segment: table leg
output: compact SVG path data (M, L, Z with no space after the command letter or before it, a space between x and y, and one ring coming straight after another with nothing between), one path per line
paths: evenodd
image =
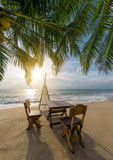
M48 121L50 116L49 115L49 110L48 113L47 117Z
M51 129L52 127L52 118L51 113L51 109L49 109L49 113L50 125Z

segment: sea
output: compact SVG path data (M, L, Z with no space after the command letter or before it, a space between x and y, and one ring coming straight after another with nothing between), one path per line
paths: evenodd
M48 90L51 102L53 100L59 101L57 100L62 100L66 101L70 103L84 103L99 102L111 100L113 100L113 89L54 89L55 90L51 89ZM41 90L39 89L5 89L1 89L0 92L0 109L12 108L22 106L26 99L30 99L31 103L31 105L38 105L40 100L41 94Z

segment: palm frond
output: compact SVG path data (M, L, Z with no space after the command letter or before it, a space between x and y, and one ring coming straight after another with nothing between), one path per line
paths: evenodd
M14 63L20 65L25 69L27 82L31 81L31 72L36 62L41 67L43 63L45 56L49 56L53 62L53 68L55 73L59 72L64 62L71 56L80 57L82 67L84 72L87 73L92 64L96 62L96 66L98 67L99 71L103 71L107 73L113 69L113 54L112 50L113 40L112 38L113 34L113 2L109 0L69 0L71 1L65 0L66 1L60 0L61 1L53 0L38 0L40 1L34 0L30 1L24 0L2 0L2 4L3 4L5 8L0 7L0 13L4 16L6 16L11 24L11 28L5 33L4 42L1 44L4 45L4 55L7 47L8 47L7 54L8 58L11 58ZM1 42L3 36L1 34ZM82 51L82 49L84 43L84 47Z
M107 72L112 71L113 67L113 2L111 2L108 9L106 13L106 16L103 23L103 32L104 32L103 36L103 40L101 44L100 43L99 52L101 54L98 54L96 62L97 68L98 66L99 71L104 71L105 73L109 73Z
M87 73L90 67L93 62L94 61L95 61L97 54L99 51L99 45L102 44L103 39L104 35L103 23L107 12L110 4L109 3L110 1L109 0L105 0L103 3L103 0L100 4L102 8L101 11L101 12L98 13L98 18L96 14L97 19L96 24L96 25L89 40L88 41L85 45L83 52L82 59L81 63L83 67L83 71L86 73Z
M5 50L3 45L0 43L0 81L4 79L3 78L5 73L5 71L7 67L8 62L8 58L7 55L4 54L4 52L7 52L7 49Z

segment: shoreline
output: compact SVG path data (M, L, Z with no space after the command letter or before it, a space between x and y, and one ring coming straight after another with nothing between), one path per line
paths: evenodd
M6 104L0 105L0 110L2 110L14 108L21 107L25 105L22 103L13 103L15 104L12 103L10 104ZM72 104L87 104L96 103L109 102L113 102L113 99L108 99L110 100L97 101L89 102L85 102L75 103L77 102L72 103L68 101L66 101ZM35 106L34 107L39 105L39 101L38 103L31 103L31 106ZM42 108L43 108L43 107L42 106Z
M113 99L113 89L56 89L50 89L49 92L50 97L51 101L54 100L63 100L68 102L72 104L75 103L93 103L97 102L112 101ZM41 94L41 90L37 89L32 89L28 90L24 89L25 90L17 89L7 90L7 91L3 89L0 93L0 110L2 109L11 108L23 105L24 101L29 98L31 102L32 105L38 105L38 103L40 100Z

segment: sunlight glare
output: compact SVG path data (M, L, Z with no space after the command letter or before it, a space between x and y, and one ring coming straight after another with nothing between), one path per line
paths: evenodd
M33 96L35 95L36 91L35 89L28 89L24 91L26 92L25 93L26 97L32 99Z
M32 74L33 78L34 79L41 79L43 76L42 69L41 69L37 66L33 71L33 76Z

